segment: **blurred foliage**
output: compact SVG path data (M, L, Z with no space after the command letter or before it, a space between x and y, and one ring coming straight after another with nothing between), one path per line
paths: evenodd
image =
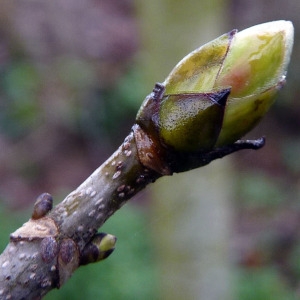
M293 267L294 276L292 279L295 281L293 282L296 286L297 284L297 279L300 278L300 243L298 240L297 243L290 255L289 255L288 259L288 263Z
M1 222L0 227L1 228L0 233L0 254L4 250L7 245L9 241L10 232L11 233L13 232L28 220L28 214L26 215L25 211L20 212L12 211L6 208L0 201L0 218Z
M287 169L293 174L297 176L300 172L300 162L299 158L300 148L300 136L298 136L294 138L290 137L287 137L284 142L281 146L281 149L283 162Z
M237 299L242 300L294 300L299 299L292 290L290 290L287 284L283 281L281 276L275 268L269 267L264 268L260 268L248 270L239 270L236 275L237 275Z
M15 61L14 63L1 70L0 83L1 91L0 114L0 127L1 133L13 137L18 137L29 132L31 130L36 126L40 115L37 99L40 83L38 72L29 61Z
M85 136L92 138L95 142L99 139L99 135L108 136L112 139L121 140L130 129L134 121L136 113L142 100L147 92L143 86L141 80L142 78L140 72L137 68L133 67L123 76L119 80L113 88L99 89L95 89L93 94L89 95L89 98L86 100L85 107L82 107L79 123L81 133Z
M32 131L43 122L48 121L46 109L51 103L44 105L41 99L45 83L41 77L45 76L44 72L51 72L55 80L53 88L58 90L63 89L66 94L57 108L52 107L54 111L50 115L57 111L60 117L52 117L58 122L56 126L65 126L75 134L97 141L101 135L113 138L117 136L123 124L128 122L127 131L130 129L141 101L147 92L142 86L140 72L135 68L128 69L124 76L120 77L113 87L98 88L96 71L92 64L75 57L59 57L52 66L41 70L35 68L33 62L21 60L17 61L3 69L0 78L1 99L0 104L0 129L2 134L10 138L22 138Z
M237 203L238 206L243 206L244 209L249 209L253 208L257 209L261 208L262 209L276 209L281 204L285 201L285 192L280 182L274 178L270 178L267 174L252 171L254 172L249 171L238 179L238 187L237 191L238 197L237 201L242 201L242 203Z

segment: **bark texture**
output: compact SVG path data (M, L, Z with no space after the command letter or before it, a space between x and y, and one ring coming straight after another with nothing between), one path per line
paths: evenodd
M69 194L66 198L51 211L51 197L48 193L40 196L35 204L31 219L10 236L10 242L0 257L0 293L1 299L39 299L53 288L60 288L79 266L82 262L87 263L85 258L93 255L87 253L90 243L97 233L98 228L117 210L130 198L146 186L163 175L171 175L175 172L182 172L203 166L214 160L243 149L260 149L264 144L264 139L249 141L238 141L234 144L214 149L208 153L177 154L170 149L163 149L166 151L162 157L159 154L162 146L156 141L150 139L147 133L135 123L131 132L113 155L105 162L74 191Z
M149 183L154 181L161 175L144 167L139 161L134 136L131 132L116 152L75 190L71 193L47 215L40 218L31 219L11 235L10 242L0 257L0 299L39 299L49 291L62 285L80 265L81 254L86 246L96 233L98 228L118 209L130 198Z

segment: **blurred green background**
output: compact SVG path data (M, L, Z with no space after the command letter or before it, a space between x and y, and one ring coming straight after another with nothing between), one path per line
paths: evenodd
M300 213L300 159L300 106L297 95L300 84L299 18L300 4L299 0L210 0L177 2L168 0L123 0L14 1L2 0L0 14L0 231L0 250L5 249L10 233L27 220L36 197L43 192L50 192L58 203L76 187L117 148L130 130L139 106L156 81L162 81L176 63L186 54L202 44L234 28L241 30L255 24L281 19L293 20L296 35L294 50L285 88L281 91L276 103L264 120L249 136L253 137L267 136L267 144L260 152L244 151L198 170L161 179L136 197L112 217L101 230L116 235L118 239L116 250L106 261L79 269L64 287L48 294L44 299L199 299L203 300L224 299L298 299L300 295Z

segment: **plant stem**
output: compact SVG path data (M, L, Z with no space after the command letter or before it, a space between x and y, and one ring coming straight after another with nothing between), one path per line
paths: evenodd
M154 181L161 175L143 166L139 160L134 138L132 131L113 155L107 160L75 190L71 193L46 216L36 220L31 219L13 234L10 242L0 257L0 299L39 299L53 288L60 287L72 274L79 265L80 257L82 251L105 221L130 198L142 189L149 183Z

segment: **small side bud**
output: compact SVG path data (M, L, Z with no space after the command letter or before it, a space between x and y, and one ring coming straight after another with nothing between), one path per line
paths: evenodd
M59 283L58 287L62 286L72 275L79 265L79 252L78 248L76 244L73 239L68 238L66 238L61 241L58 256L58 265L59 279Z
M53 206L53 199L51 195L47 193L42 193L37 199L34 205L34 207L32 215L32 219L39 219L43 217L49 212L50 212Z
M49 263L55 258L58 253L58 248L59 250L58 244L55 238L51 237L47 237L43 239L41 243L41 255L44 262Z
M103 233L99 233L94 236L94 237L91 242L89 242L83 250L81 254L80 263L80 265L85 265L91 263L100 261L105 259L114 251L117 238L114 236L110 234Z

